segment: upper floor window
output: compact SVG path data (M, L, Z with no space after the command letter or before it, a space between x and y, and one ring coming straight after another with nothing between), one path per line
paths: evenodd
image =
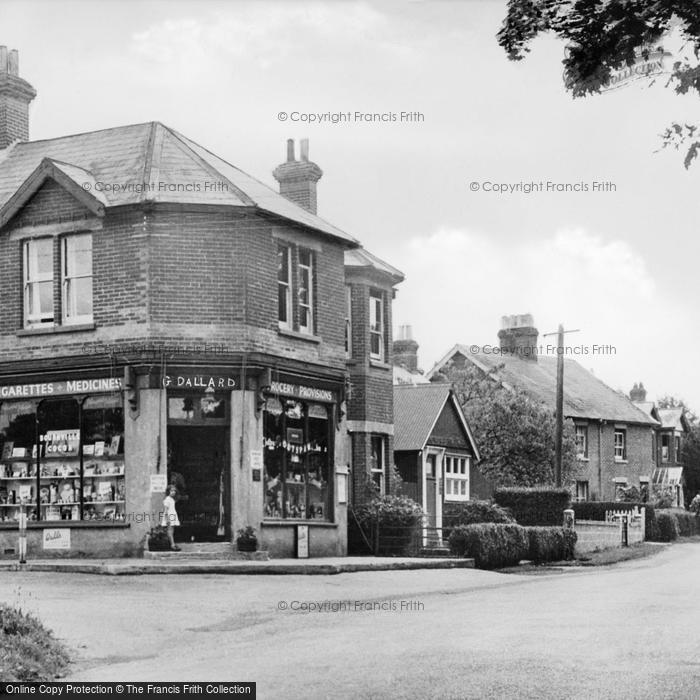
M53 238L41 238L25 241L23 248L24 301L24 327L30 327L53 324L54 320L53 265L53 250L54 242Z
M91 322L93 318L92 269L92 236L88 234L69 235L62 239L62 286L63 324L71 324Z
M668 462L670 457L670 446L671 436L668 434L663 434L661 437L661 456L662 462Z
M291 247L284 244L278 244L278 318L280 326L291 329L292 327L292 304L291 289L292 285L291 276Z
M622 461L626 459L626 430L622 429L615 429L614 436L614 457L616 461Z
M298 265L299 277L299 331L304 333L313 334L314 330L314 260L312 251L300 248L298 253L299 259Z
M674 441L675 463L681 463L681 440L680 436L674 436Z
M346 285L345 290L345 349L346 356L351 358L352 354L352 288L348 285Z
M385 335L384 303L384 295L381 291L370 290L369 305L370 345L370 357L375 360L384 361Z
M588 456L588 430L586 425L575 425L576 452L579 459L586 459Z

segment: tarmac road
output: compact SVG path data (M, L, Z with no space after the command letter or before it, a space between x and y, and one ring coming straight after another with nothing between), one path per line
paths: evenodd
M700 542L673 545L653 557L604 568L571 570L543 575L510 575L474 570L375 572L322 576L165 576L109 577L69 574L0 572L0 599L31 609L76 651L76 661L70 679L104 681L256 681L260 698L700 698Z

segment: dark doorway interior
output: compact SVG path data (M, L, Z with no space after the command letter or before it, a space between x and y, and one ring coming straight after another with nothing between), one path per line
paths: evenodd
M178 485L179 496L176 506L181 527L175 528L175 539L182 542L197 541L221 541L230 539L229 514L230 493L229 488L228 430L221 426L168 426L169 482Z

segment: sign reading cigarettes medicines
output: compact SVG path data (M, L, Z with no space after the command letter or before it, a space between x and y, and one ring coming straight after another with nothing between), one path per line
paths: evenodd
M122 389L122 380L118 377L86 379L71 380L31 384L0 386L0 399L42 397L91 393L101 393L118 391Z

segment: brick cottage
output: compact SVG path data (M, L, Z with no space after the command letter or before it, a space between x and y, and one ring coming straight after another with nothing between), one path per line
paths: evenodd
M19 508L29 513L29 555L134 556L141 552L162 508L163 490L171 482L179 486L180 541L232 541L239 527L255 526L262 547L275 556L293 556L302 536L311 556L345 555L347 510L356 483L371 477L386 491L393 461L393 414L391 358L391 301L402 274L361 248L357 240L316 215L316 187L322 170L308 159L308 143L302 142L299 160L292 140L287 144L287 160L274 171L279 194L181 134L157 121L29 142L29 105L36 93L19 75L17 54L0 47L0 552L10 553L16 545Z

